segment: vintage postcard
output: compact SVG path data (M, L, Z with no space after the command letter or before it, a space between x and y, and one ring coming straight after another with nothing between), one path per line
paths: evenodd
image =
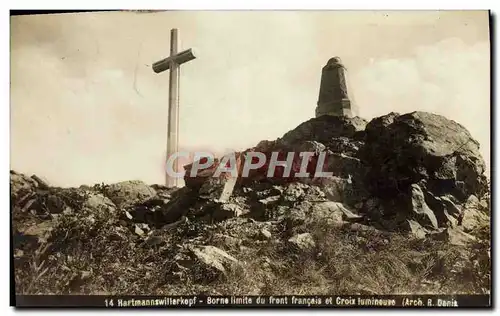
M206 11L118 10L82 12L13 12L11 16L11 145L10 186L14 306L130 307L414 307L491 307L490 191L491 96L490 11Z

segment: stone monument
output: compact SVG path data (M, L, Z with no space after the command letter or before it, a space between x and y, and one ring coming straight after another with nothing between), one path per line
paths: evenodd
M316 118L324 115L352 117L351 102L348 95L347 78L347 72L339 57L332 57L322 69L319 97L316 109Z

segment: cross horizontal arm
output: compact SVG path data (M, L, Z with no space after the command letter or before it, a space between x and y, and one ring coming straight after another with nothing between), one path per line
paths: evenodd
M170 56L162 60L155 62L152 67L155 73L160 73L170 68L171 62L173 62L180 65L180 64L185 63L196 58L193 53L192 49L188 49L186 50L181 52L173 56Z

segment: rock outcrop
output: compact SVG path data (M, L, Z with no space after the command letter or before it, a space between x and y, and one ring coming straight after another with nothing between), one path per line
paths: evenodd
M483 196L488 190L484 161L479 152L479 145L463 126L442 116L424 112L413 112L403 115L392 113L374 119L368 123L359 117L355 118L323 116L305 122L275 141L264 141L242 153L237 153L239 178L235 181L235 188L249 186L260 181L281 185L292 182L299 182L319 187L329 200L342 203L349 207L358 209L366 220L388 230L397 230L429 232L456 226L463 215L465 202L472 196ZM272 152L277 152L280 160L284 160L290 152L295 153L289 178L283 175L283 169L277 168L272 177L268 177L269 163L250 172L248 177L242 177L242 167L248 152L259 152L264 154L269 162ZM186 184L196 191L202 182L213 188L211 176L218 166L217 163L210 167L210 172L204 170L194 179L186 173ZM302 160L298 153L305 151L314 153L307 164L308 178L297 177ZM322 152L327 159L318 171L318 157ZM315 177L316 171L332 173L330 177ZM217 180L221 189L231 177L227 177ZM199 183L195 187L190 183Z
M127 262L136 262L146 282L158 287L177 282L204 284L231 277L233 273L246 273L246 262L263 256L261 267L269 274L285 269L270 258L312 258L324 264L325 251L333 258L359 249L369 253L390 247L393 241L401 237L426 243L438 242L458 247L488 247L484 241L489 232L490 212L489 191L484 162L479 152L479 145L464 127L441 116L421 111L402 115L391 113L368 122L358 117L351 118L322 116L303 123L277 140L261 142L254 147L235 155L237 176L226 171L214 177L217 167L226 161L225 157L216 160L215 164L198 172L194 178L189 175L192 165L186 167L186 186L178 190L157 185L151 186L139 181L128 181L115 184L61 188L53 187L38 177L30 177L11 171L11 206L16 264L25 279L29 279L33 264L28 265L28 260L47 261L54 276L70 264L82 268L71 275L90 274L96 288L106 288L110 282L129 293L144 293L143 287L132 291L128 285L109 280L109 275L123 275L122 264L132 271L137 268ZM268 177L269 163L249 172L248 178L242 176L245 163L252 152L262 153L268 160L276 151L281 161L294 152L290 176L284 176L284 167L277 167L276 172ZM59 284L55 287L70 293L87 292L85 285ZM309 177L298 176L302 162L300 152L312 152L306 165ZM472 262L489 260L482 253ZM334 241L324 240L324 235L337 235ZM107 272L95 278L96 269ZM329 176L318 176L318 172L331 172ZM31 285L21 289L32 293ZM323 154L325 164L317 164Z
M367 125L365 143L359 154L366 168L365 187L372 197L376 197L384 201L386 212L403 219L413 219L430 228L447 227L453 225L463 212L463 205L470 196L483 196L488 190L487 179L485 175L485 164L479 152L479 145L463 126L442 116L424 112L414 112L403 115L393 113L374 119Z

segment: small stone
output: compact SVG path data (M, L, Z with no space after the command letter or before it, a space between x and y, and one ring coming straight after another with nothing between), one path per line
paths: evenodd
M223 234L218 233L216 234L215 234L212 240L218 245L222 245L224 249L228 249L237 248L242 244L242 240L238 238L231 236Z
M253 191L253 189L248 187L245 187L241 190L243 190L243 193L247 194Z
M280 186L276 185L273 185L270 190L270 193L274 195L275 194L279 195L283 193L284 192L284 188Z
M468 208L464 211L461 223L461 225L466 232L472 232L479 229L483 227L488 227L490 223L490 218L485 214L480 211L476 208L474 209Z
M32 207L36 207L37 198L36 200L36 198L32 198L34 199L29 200L22 209L22 213L23 212L30 210Z
M89 271L82 271L81 274L81 280L86 280L90 278L92 273Z
M151 236L147 238L145 242L149 245L152 246L162 244L164 242L163 238L162 238L158 236Z
M236 204L232 203L227 203L223 204L218 204L213 213L212 214L212 219L215 221L221 221L229 218L238 217L244 214L248 213L248 210L243 209L242 207Z
M296 182L289 185L284 191L282 197L283 195L283 200L286 202L295 202L301 197L304 195L304 185L300 183Z
M359 223L354 223L350 225L350 230L356 232L362 233L379 234L383 234L383 231L380 230L372 226L366 225Z
M66 215L71 215L73 214L73 210L69 207L67 207L63 210L63 214Z
M86 218L87 220L90 224L94 224L96 221L94 216L92 215L90 215Z
M62 270L70 272L72 270L70 268L65 265L62 265L61 268Z
M314 240L311 234L309 233L302 233L304 234L299 234L292 237L287 241L292 244L292 245L300 250L305 251L310 251L314 249L316 245Z
M136 225L135 228L135 233L140 236L143 236L145 234L143 230Z
M264 229L261 229L260 233L263 238L265 239L269 239L273 236L272 235L267 229L263 228Z
M239 263L239 261L224 251L216 247L212 246L190 246L189 249L193 257L196 258L199 263L201 263L203 269L208 273L214 275L222 274L226 273L227 269L232 267L234 265Z
M144 231L149 231L151 230L148 224L144 223L139 223L141 224L136 224Z
M126 240L126 236L125 238L121 233L115 231L110 234L108 238L110 239L108 240L117 241L121 241Z
M278 196L274 196L268 197L264 199L259 200L259 202L265 205L273 204L279 201L280 197L279 194Z
M47 234L53 230L53 223L49 221L45 221L47 222L42 222L38 224L35 224L29 227L23 232L25 235L29 235L41 237L45 236Z
M15 258L19 258L23 256L24 254L23 250L19 249L15 249L14 252L14 256Z

